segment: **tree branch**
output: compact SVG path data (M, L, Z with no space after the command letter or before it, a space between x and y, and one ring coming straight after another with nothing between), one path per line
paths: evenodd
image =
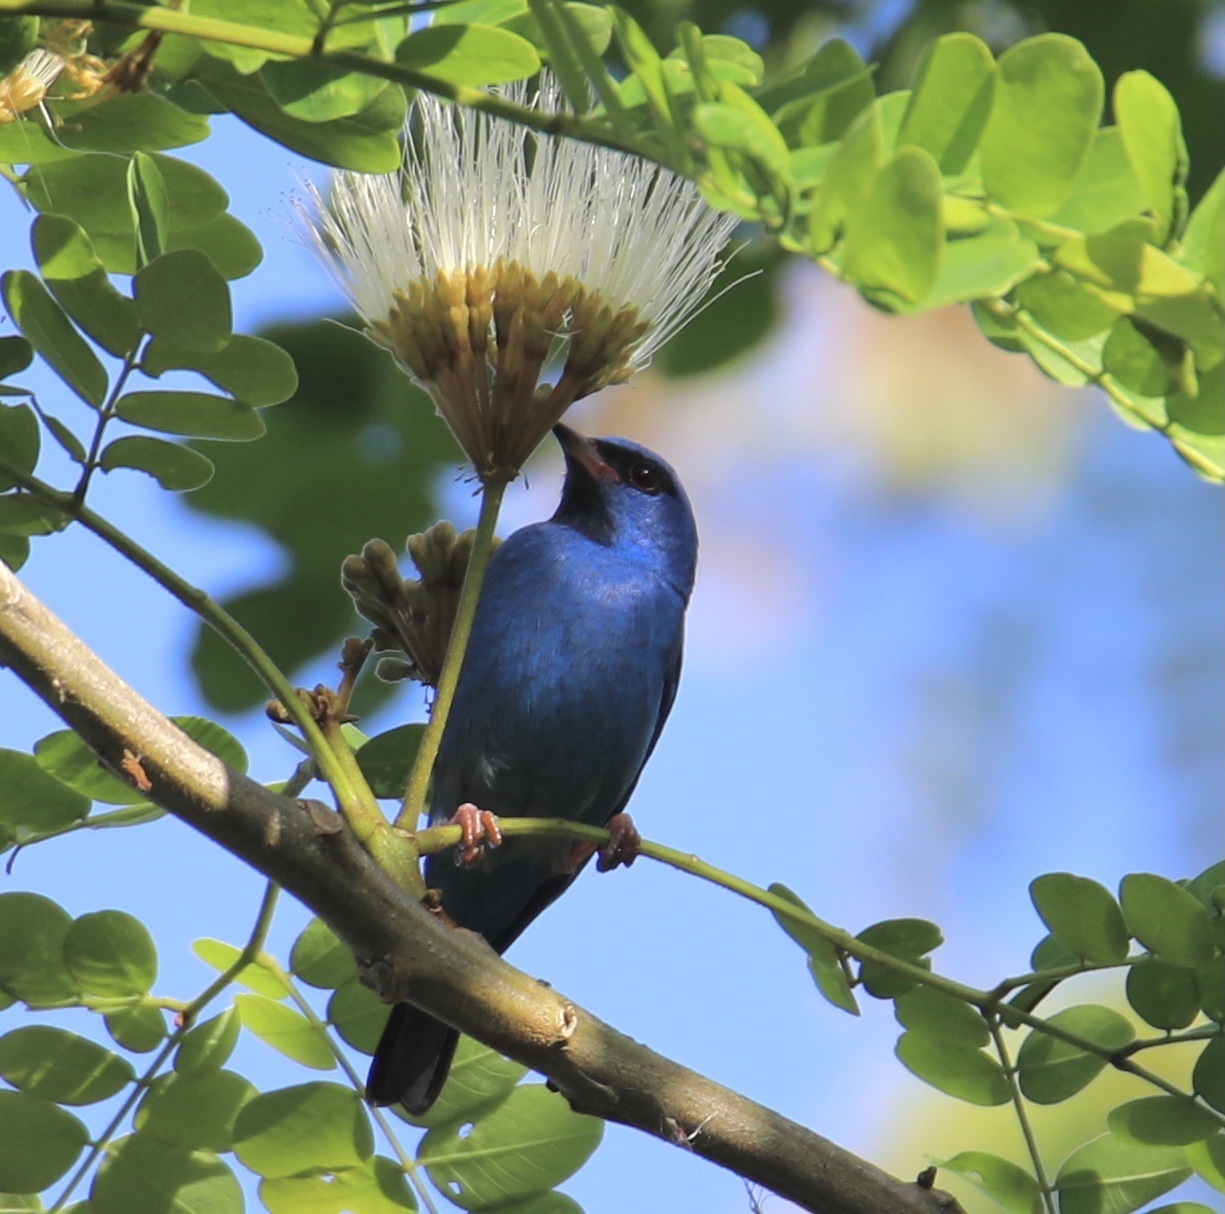
M0 564L0 659L76 731L121 778L124 751L138 755L155 801L294 894L329 924L365 966L367 976L387 999L407 998L459 1029L548 1076L576 1109L634 1127L696 1153L820 1214L952 1214L960 1207L948 1194L897 1180L803 1127L647 1049L508 964L473 934L452 930L397 887L360 846L339 815L317 803L290 800L238 774L183 733L124 683L4 567Z

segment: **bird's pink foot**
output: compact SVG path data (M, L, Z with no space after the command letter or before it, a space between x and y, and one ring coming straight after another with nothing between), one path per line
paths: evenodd
M631 866L639 853L641 845L641 837L629 815L625 813L618 813L611 818L606 825L613 837L600 850L597 862L597 871L608 872L620 865Z
M496 816L492 812L483 810L470 803L465 803L458 808L447 823L461 827L460 849L456 861L463 866L470 866L479 862L486 848L495 848L501 845L503 838Z

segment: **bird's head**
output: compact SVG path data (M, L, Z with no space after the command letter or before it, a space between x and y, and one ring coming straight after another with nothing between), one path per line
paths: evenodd
M566 459L566 479L554 520L643 565L674 586L686 601L692 589L696 569L697 533L691 505L672 468L657 455L638 444L623 438L590 439L559 423L553 430Z

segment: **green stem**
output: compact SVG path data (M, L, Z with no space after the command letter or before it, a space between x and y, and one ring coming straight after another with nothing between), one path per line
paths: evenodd
M201 1010L231 984L238 973L260 954L270 929L280 888L270 881L266 887L251 934L239 957L182 1010L180 1023L142 1075L134 1082L132 1090L90 1149L47 1214L58 1214L105 1149L135 1105L152 1083L166 1062L192 1027Z
M1093 1055L1171 1095L1189 1099L1188 1093L1163 1077L1131 1061L1127 1049L1113 1050L1031 1013L1004 1004L997 990L982 990L954 980L863 942L857 937L822 920L803 907L694 856L644 839L640 845L639 854L724 888L820 935L837 949L863 962L870 962L978 1008L985 1017L1002 1016ZM555 837L602 845L613 838L608 830L564 820L503 817L497 820L503 836ZM428 855L461 842L460 826L436 826L417 832L416 842L419 854ZM1225 1115L1198 1100L1196 1104L1225 1126Z
M80 523L148 575L179 601L203 619L237 651L281 703L302 732L321 776L332 788L342 809L354 806L359 795L350 778L336 758L303 700L251 634L206 593L186 581L120 530L70 495L53 488L0 457L0 472L42 501L57 508L67 516Z
M120 0L0 0L0 12L72 18L165 32L262 51L299 60L312 59L344 69L390 80L410 88L422 90L544 133L569 136L599 146L630 152L674 168L654 141L612 133L604 122L563 113L549 114L472 87L459 85L422 71L347 49L320 50L312 37L295 35L154 5L148 6Z
M1213 1024L1177 1033L1170 1033L1157 1037L1138 1039L1116 1051L1117 1056L1124 1058L1129 1057L1141 1051L1164 1046L1211 1040L1225 1036L1225 1026Z
M414 831L423 810L435 761L450 710L471 631L478 599L491 552L497 517L509 479L503 476L489 481L483 486L480 512L469 561L459 599L452 631L430 715L408 782L402 808L394 825L403 830Z
M1041 1193L1044 1207L1048 1214L1056 1214L1052 1188L1046 1173L1023 1095L1020 1090L1016 1071L1002 1034L998 1016L990 1016L988 1023L997 1054L1008 1084L1014 1111L1024 1139Z
M107 425L114 415L114 409L139 357L141 342L125 356L122 366L114 384L101 410L79 480L72 494L73 500L79 504L83 504L92 475L97 467L103 437Z

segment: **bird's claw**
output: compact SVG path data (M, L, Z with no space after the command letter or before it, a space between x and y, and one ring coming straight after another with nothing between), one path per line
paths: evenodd
M496 816L492 812L483 810L470 803L465 803L458 808L447 823L461 827L460 849L457 855L457 863L464 866L471 866L479 862L486 848L494 848L501 845L503 838Z
M597 871L608 872L620 865L631 866L639 854L642 839L629 814L619 813L611 818L606 825L612 836L608 843L601 848L597 860Z

